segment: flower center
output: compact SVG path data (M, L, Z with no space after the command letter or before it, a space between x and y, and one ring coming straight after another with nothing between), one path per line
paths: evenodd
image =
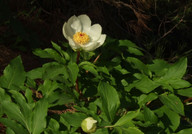
M85 33L81 32L78 32L73 35L73 40L78 44L84 45L84 44L88 43L90 39L89 40L89 36Z

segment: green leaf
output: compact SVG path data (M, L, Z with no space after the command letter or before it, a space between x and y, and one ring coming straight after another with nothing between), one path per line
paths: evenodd
M17 122L12 120L8 118L0 118L0 122L3 124L7 127L11 128L15 133L16 134L28 134L28 131L22 126Z
M8 101L4 101L1 103L1 107L2 105L3 110L8 117L9 118L15 120L19 122L24 126L26 126L26 122L24 116L21 111L19 107L14 103Z
M84 61L88 61L92 59L91 58L95 55L95 52L93 51L89 52L81 51L81 56L82 56Z
M129 57L126 59L130 64L131 62L132 67L141 71L142 72L147 70L147 68L145 64L138 59L134 57Z
M59 130L60 125L59 124L55 119L51 118L49 123L48 128L56 131L57 130Z
M123 80L122 78L121 83L124 87L128 86L128 82L124 79Z
M142 131L135 127L129 127L128 129L124 129L122 130L126 133L124 134L144 134Z
M115 88L114 88L110 85L109 84L104 82L100 82L98 87L98 91L101 97L103 111L104 111L109 121L112 122L115 116L116 112L120 105L120 102L118 94Z
M81 123L86 117L87 119L87 115L86 115L82 113L74 112L76 113L65 113L61 115L62 120L64 120L71 126L76 127L80 127L81 125Z
M123 66L119 65L115 67L114 68L114 69L120 72L121 72L121 74L125 75L129 73L130 73L130 72L123 68L121 67Z
M148 76L143 75L142 79L137 81L137 82L134 83L135 87L140 90L140 91L144 93L148 93L152 91L158 87L159 85L159 84L153 81L147 77Z
M187 128L189 129L184 129L176 133L177 134L191 134L192 130L192 128Z
M51 118L49 122L49 124L44 132L44 134L68 134L70 133L66 131L62 131L58 128L60 128L59 121L58 123L55 119Z
M191 88L177 90L177 92L176 90L177 94L188 97L192 97L192 87L189 87Z
M138 69L140 72L145 74L151 77L151 75L152 75L150 70L148 68L143 62L138 59L134 57L129 57L125 60L127 61L131 64L134 69Z
M169 84L175 89L179 89L189 87L191 86L191 83L185 80L181 79L176 79L172 80L169 80Z
M6 94L4 89L0 87L0 103L4 101L11 101L10 95Z
M127 113L125 114L127 115L122 116L114 125L114 127L117 127L122 126L127 123L132 121L132 118L133 120L136 116L137 118L137 114L138 115L140 111L138 110L136 111L130 111Z
M40 67L41 68L36 68L32 70L31 69L28 73L27 71L27 77L29 77L31 79L35 79L42 78L42 76L44 69Z
M95 70L96 66L92 63L87 61L84 61L80 63L79 66L80 67L87 71L91 72L92 73L97 76L98 74L96 68Z
M158 76L162 76L165 75L166 71L167 72L170 65L170 63L169 65L166 61L159 59L155 59L157 60L153 60L153 63L155 64L152 64L148 65L148 67L151 71L156 72L154 73Z
M121 46L132 47L137 48L136 44L132 42L129 40L119 40L119 46Z
M144 110L143 112L145 121L149 121L154 124L157 123L158 119L156 115L155 115L153 111L152 111L147 107L145 105Z
M88 108L84 107L74 106L75 109L79 112L85 113L85 114L90 116L91 117L92 117L99 122L101 121L101 120L97 114L96 115L97 111L97 105L93 102L90 103Z
M120 134L144 134L142 131L135 127L130 127L126 128L122 127L117 127L119 128L115 128L117 133Z
M43 65L44 73L43 71L42 78L45 79L49 79L53 80L58 76L60 76L58 75L65 77L63 78L68 79L69 76L67 70L66 66L62 64L60 64L56 62L50 62L52 63L47 63Z
M60 121L62 124L63 125L67 127L67 130L70 130L71 127L69 123L61 116L60 117Z
M176 113L169 109L168 107L164 106L161 108L159 109L164 112L165 116L166 114L169 120L170 120L169 124L169 128L170 128L174 131L179 127L180 121L180 116ZM166 124L168 124L167 120L165 123Z
M25 83L25 87L29 87L33 89L36 89L36 85L37 87L36 82L35 80L28 77L27 78ZM24 88L25 90L27 89L25 88Z
M50 93L47 99L47 100L49 103L49 107L52 107L58 105L62 105L72 103L74 102L74 98L68 94L67 94L63 92L56 91L51 93Z
M25 77L26 76L22 62L21 57L19 56L17 57L11 61L9 65L5 68L4 73L4 75L0 77L0 83L1 87L3 87L9 89L18 89L14 87L18 87L24 85Z
M59 52L62 57L65 57L66 60L70 60L70 57L67 52L63 51L61 47L55 43L51 41L53 47Z
M33 97L33 93L32 90L27 88L25 91L25 96L27 100L28 103L33 103L34 101L32 95Z
M108 75L110 75L108 69L105 67L97 67L97 71L100 72L104 73Z
M58 88L58 83L55 81L45 80L42 86L39 86L38 91L41 91L43 94L44 95L47 97L55 90Z
M40 49L36 49L33 53L34 54L37 56L38 56L42 58L47 58L52 59L59 62L60 63L61 63L65 64L66 62L66 60L55 50L51 48L47 48L43 50Z
M46 126L46 118L48 109L48 105L47 100L41 100L39 101L38 101L34 109L33 113L30 113L33 115L32 126L32 134L39 134L43 131Z
M5 101L9 101L7 102L11 101L10 95L6 94L4 89L0 87L0 117L4 114L3 109L2 105L1 107L1 102Z
M8 127L7 129L6 127L6 134L15 134L15 133L12 129Z
M86 71L90 72L96 76L98 76L98 72L97 71L93 66L87 65L83 65L82 68Z
M142 49L140 48L139 47L134 44L136 43L134 43L129 40L119 40L119 46L122 46L127 47L127 51L132 54L138 55L139 56L143 56L143 54L140 50Z
M70 62L67 67L69 75L69 77L72 83L75 84L75 80L76 81L79 70L78 65L76 63L72 63Z
M154 100L158 98L158 95L154 93L151 93L147 95L146 94L142 94L138 99L138 103L140 106L145 105L145 104Z
M22 114L24 116L24 120L23 118L25 125L25 126L30 133L31 131L31 121L32 117L31 115L33 106L32 108L32 105L29 105L27 104L25 99L23 95L17 91L13 90L8 91L12 94L12 96L19 106Z
M169 80L170 79L181 79L184 75L186 71L187 67L187 58L181 58L181 59L169 67L167 72L166 73L161 79L165 81Z
M139 56L143 56L144 54L138 49L133 47L129 47L127 51L132 54L138 55Z
M80 67L86 65L87 65L91 66L96 67L93 63L86 61L84 61L80 63L79 66Z
M94 102L90 102L88 108L91 110L87 110L91 112L94 111L92 112L97 113L97 106Z
M96 132L92 133L93 134L109 134L108 129L106 128L100 128L102 129L97 129Z
M173 94L167 95L163 94L159 96L160 101L169 108L175 112L184 116L184 108L183 104L179 98Z

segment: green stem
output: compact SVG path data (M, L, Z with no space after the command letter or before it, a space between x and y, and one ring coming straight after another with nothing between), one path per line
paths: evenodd
M115 126L113 125L111 126L104 126L104 128L113 128Z

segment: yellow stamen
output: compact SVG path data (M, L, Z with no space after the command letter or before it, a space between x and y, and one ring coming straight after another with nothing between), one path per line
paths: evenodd
M73 35L73 40L78 44L84 45L84 44L88 43L90 39L89 40L89 36L85 33L81 32L78 32Z

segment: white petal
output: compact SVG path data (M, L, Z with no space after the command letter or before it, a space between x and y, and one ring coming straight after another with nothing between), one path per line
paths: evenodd
M94 119L90 117L89 119L89 117L86 119L87 123L87 130L93 129L92 128L95 123L97 123L97 120L94 120Z
M65 27L64 28L66 35L70 36L71 38L75 33L76 32L75 29L72 28L71 25L74 21L75 20L78 18L75 16L71 16L73 17L70 17L65 26L65 23L64 25Z
M70 36L71 38L73 36L75 32L72 28L68 27L68 24L66 23L64 23L63 28L63 33L66 39Z
M91 26L91 22L90 18L86 15L83 14L83 15L78 16L78 17L82 24L82 32L88 31L89 30Z
M80 48L80 46L76 44L73 40L74 39L68 38L69 44L73 50L76 50Z
M102 34L97 42L99 43L98 47L101 47L99 46L103 45L104 42L106 38L106 35L104 34Z
M71 26L75 31L76 32L80 32L82 29L82 25L79 19L77 17L75 18L74 19L72 23L71 22Z
M87 122L87 130L88 130L92 129L93 125L98 121L95 122L95 120L91 121L93 120L91 120Z
M103 45L104 42L106 38L106 35L104 34L102 34L97 42L91 42L85 45L83 45L81 46L83 50L88 51L92 51Z
M99 43L95 42L89 42L89 43L85 45L81 45L81 48L85 51L92 51L96 49L97 48L98 48Z
M67 23L65 22L62 28L62 31L65 38L68 39L67 31L65 30L66 26Z
M91 38L93 41L97 41L100 37L101 36L102 28L99 24L95 24L91 26L89 30L88 32L87 30L87 33Z
M72 36L73 32L72 33L71 29L67 28L67 23L65 22L63 26L62 31L64 36L68 41L69 36Z

